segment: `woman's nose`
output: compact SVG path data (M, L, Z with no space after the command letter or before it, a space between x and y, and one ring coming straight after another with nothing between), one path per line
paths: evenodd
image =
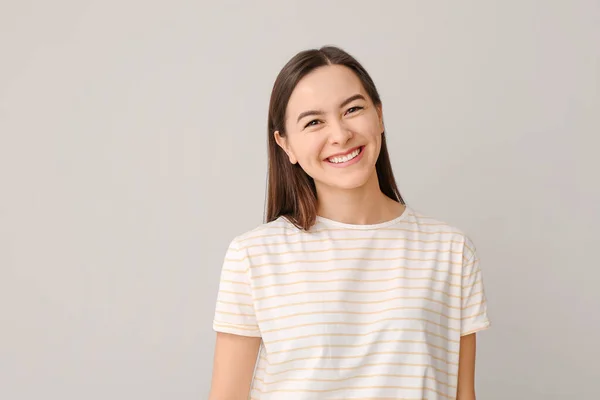
M353 136L352 131L345 124L341 122L336 123L331 125L330 132L330 139L332 143L340 144L344 144L350 140Z

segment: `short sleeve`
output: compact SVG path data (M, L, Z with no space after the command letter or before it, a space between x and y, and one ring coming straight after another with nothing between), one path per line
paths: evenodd
M462 306L461 315L461 337L487 328L492 326L488 317L487 302L482 273L480 268L479 259L473 242L468 238L466 238L463 253L463 257L461 299Z
M218 332L228 333L245 336L260 337L261 335L257 322L254 308L249 276L249 262L247 255L244 251L240 251L235 238L230 244L227 250L222 266L213 322L213 329Z

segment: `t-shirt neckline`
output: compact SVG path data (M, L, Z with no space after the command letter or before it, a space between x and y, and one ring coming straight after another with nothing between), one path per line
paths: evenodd
M384 228L396 224L402 220L406 219L409 213L409 208L405 203L405 208L402 214L390 220L374 224L355 224L345 223L338 221L333 220L320 216L316 216L316 221L328 225L342 228L364 230L372 230Z

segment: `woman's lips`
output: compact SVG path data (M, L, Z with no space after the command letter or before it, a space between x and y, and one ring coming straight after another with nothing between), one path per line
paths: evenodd
M364 153L364 146L360 146L343 153L339 153L336 155L328 157L325 161L330 165L334 167L346 167L352 165L356 163L361 160Z

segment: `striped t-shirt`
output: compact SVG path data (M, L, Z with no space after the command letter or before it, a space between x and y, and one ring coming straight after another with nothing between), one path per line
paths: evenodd
M302 231L282 217L235 238L229 246L222 270L213 327L216 331L263 338L250 395L251 399L269 400L326 399L456 399L460 337L490 327L478 256L471 240L460 230L407 207L400 217L384 223L368 225L345 224L319 217L309 232Z

